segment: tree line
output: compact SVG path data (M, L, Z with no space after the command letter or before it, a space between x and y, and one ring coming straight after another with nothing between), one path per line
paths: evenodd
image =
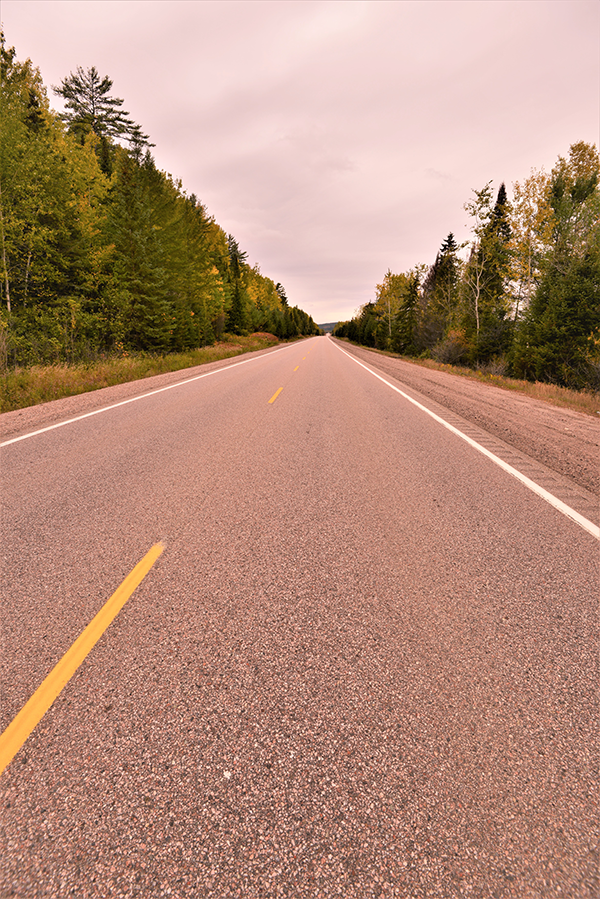
M320 332L310 315L289 304L284 288L249 264L235 237L225 233L194 194L187 194L180 181L156 168L149 138L123 108L123 100L111 95L112 81L94 68L73 72L53 90L66 101L63 115L53 112L39 70L28 60L19 62L14 48L8 48L1 34L0 53L0 247L1 255L0 366L95 359L102 355L138 351L165 353L211 344L226 331L236 335L265 330L283 339Z
M464 205L471 219L471 238L459 245L452 232L445 238L431 266L418 265L406 273L394 274L389 270L376 288L374 301L366 303L350 321L338 323L333 333L364 345L415 357L431 357L441 362L459 364L529 380L546 381L573 388L600 390L600 163L597 148L584 142L573 143L567 157L559 157L550 174L535 169L526 180L513 184L513 199L509 200L504 183L494 195L491 180Z

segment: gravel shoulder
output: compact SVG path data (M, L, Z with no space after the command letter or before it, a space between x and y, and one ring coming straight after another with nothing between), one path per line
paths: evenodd
M553 471L570 479L578 485L600 498L600 421L578 412L559 408L545 402L445 372L427 369L403 360L382 355L346 342L336 341L348 352L375 369L431 399L534 459Z

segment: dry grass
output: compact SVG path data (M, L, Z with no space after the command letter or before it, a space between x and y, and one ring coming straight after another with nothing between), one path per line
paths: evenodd
M533 382L505 377L491 373L448 364L438 363L431 359L416 360L411 358L406 360L428 368L447 372L474 380L493 385L506 390L517 392L562 408L567 408L597 417L600 410L600 395L590 390L578 391L543 382Z
M270 347L279 341L272 334L258 333L242 337L224 337L221 343L187 352L160 356L143 354L109 358L88 364L74 365L65 364L19 368L5 372L0 377L0 412L5 412L91 391L168 372L176 371Z

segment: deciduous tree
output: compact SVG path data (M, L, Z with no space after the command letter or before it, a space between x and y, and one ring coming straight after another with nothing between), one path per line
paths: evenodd
M550 176L549 200L553 213L551 242L542 261L540 281L519 329L515 346L513 364L515 372L520 376L552 381L567 386L579 388L588 385L600 388L600 162L596 147L580 142L571 146L568 160L560 156Z

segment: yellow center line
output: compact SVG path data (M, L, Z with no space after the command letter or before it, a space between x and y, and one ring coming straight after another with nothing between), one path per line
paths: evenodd
M150 570L165 548L160 544L156 544L138 563L79 636L62 658L47 676L29 700L0 736L0 775L18 752L47 711L92 649Z
M274 402L283 389L283 387L280 387L271 398L268 402L270 404L274 403Z
M297 371L299 367L299 365L295 367L294 370L295 371Z

